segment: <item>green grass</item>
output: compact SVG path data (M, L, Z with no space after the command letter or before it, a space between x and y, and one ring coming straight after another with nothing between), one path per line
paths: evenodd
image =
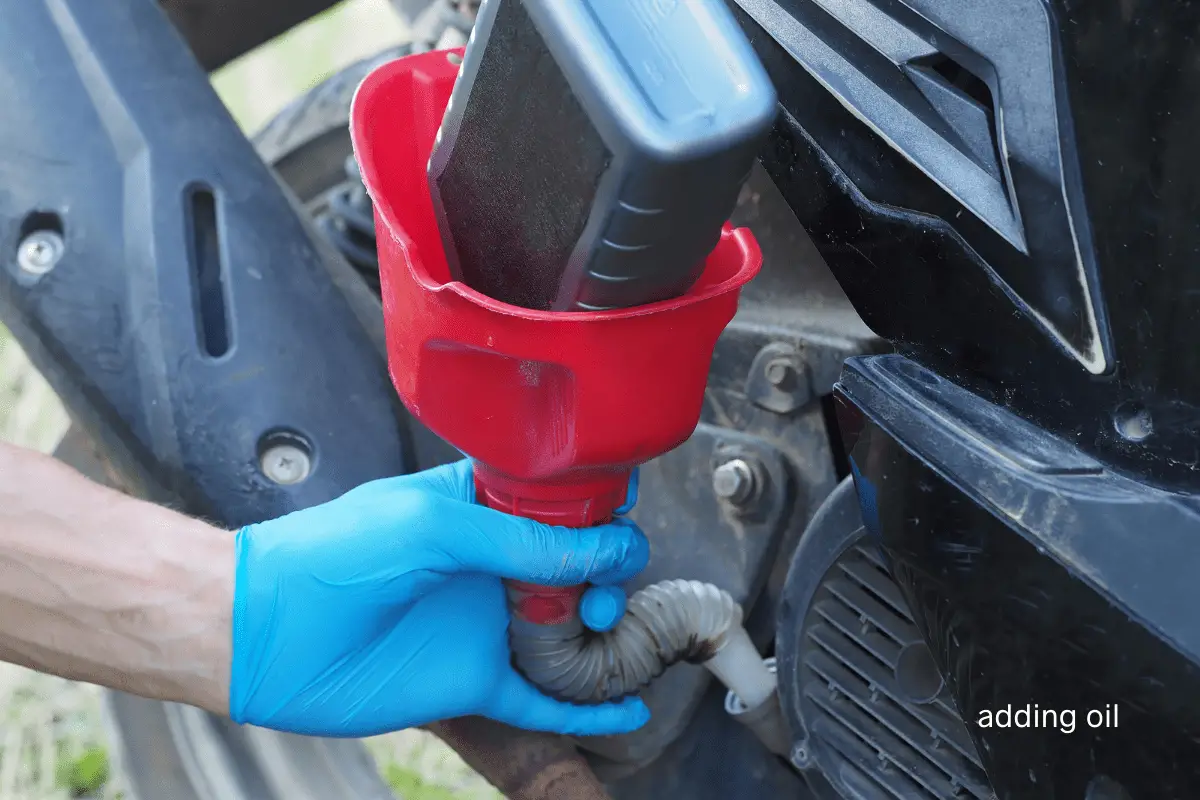
M124 794L124 783L113 771L101 722L100 693L97 687L69 682L0 663L0 798L7 800L68 800L73 797L94 800L120 800Z
M65 412L45 380L31 368L25 355L5 329L0 325L0 441L9 441L44 452L52 450L65 432L68 422Z
M422 730L410 730L365 740L366 746L378 765L380 773L400 798L407 800L503 800L503 796L466 765L455 752L431 734Z
M58 762L58 785L66 789L72 798L81 798L95 795L103 789L109 780L111 769L107 751L104 747L96 745L88 748L74 757L64 754Z
M414 770L394 762L390 762L381 766L383 775L389 785L397 795L405 800L459 800L460 796L449 789L439 785L430 783Z

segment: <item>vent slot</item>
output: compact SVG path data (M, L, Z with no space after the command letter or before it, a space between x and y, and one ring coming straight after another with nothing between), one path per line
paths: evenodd
M952 140L957 139L956 146L1001 185L1007 185L1004 178L995 119L995 104L993 95L987 82L952 58L940 52L910 61L902 67L904 72L948 131Z
M847 550L823 579L804 622L802 715L825 771L850 796L890 798L933 798L937 800L989 800L993 795L973 743L945 687L902 596L873 547L860 545Z
M945 54L939 53L913 62L914 66L921 66L941 76L947 83L972 99L990 112L994 109L994 100L990 89L985 81Z
M210 187L197 185L190 188L186 194L186 215L189 255L199 346L206 356L215 359L227 355L232 345L232 336L227 300L226 276L223 263L221 239L215 194Z

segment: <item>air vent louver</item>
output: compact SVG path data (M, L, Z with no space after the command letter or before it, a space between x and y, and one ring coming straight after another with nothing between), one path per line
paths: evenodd
M847 549L819 585L804 622L801 647L802 711L813 749L828 778L848 797L873 798L984 800L994 797L974 746L897 587L871 545L859 544Z

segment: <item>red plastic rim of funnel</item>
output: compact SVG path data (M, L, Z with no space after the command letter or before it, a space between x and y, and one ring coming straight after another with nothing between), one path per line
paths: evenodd
M462 50L412 55L378 67L358 88L351 110L351 135L364 182L374 203L391 377L407 408L430 429L504 479L505 489L544 506L560 501L587 502L600 496L621 498L629 469L684 442L698 422L709 366L717 338L736 312L739 289L760 270L761 252L748 230L726 227L696 286L681 298L631 309L601 312L541 312L497 302L459 282L451 281L428 187L426 165L459 69L450 57ZM594 519L612 510L592 509Z

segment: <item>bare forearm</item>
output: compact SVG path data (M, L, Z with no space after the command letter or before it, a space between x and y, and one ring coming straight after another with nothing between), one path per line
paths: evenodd
M99 486L47 457L0 443L0 659L153 698L189 703L220 713L227 712L234 563L233 536L204 523Z

